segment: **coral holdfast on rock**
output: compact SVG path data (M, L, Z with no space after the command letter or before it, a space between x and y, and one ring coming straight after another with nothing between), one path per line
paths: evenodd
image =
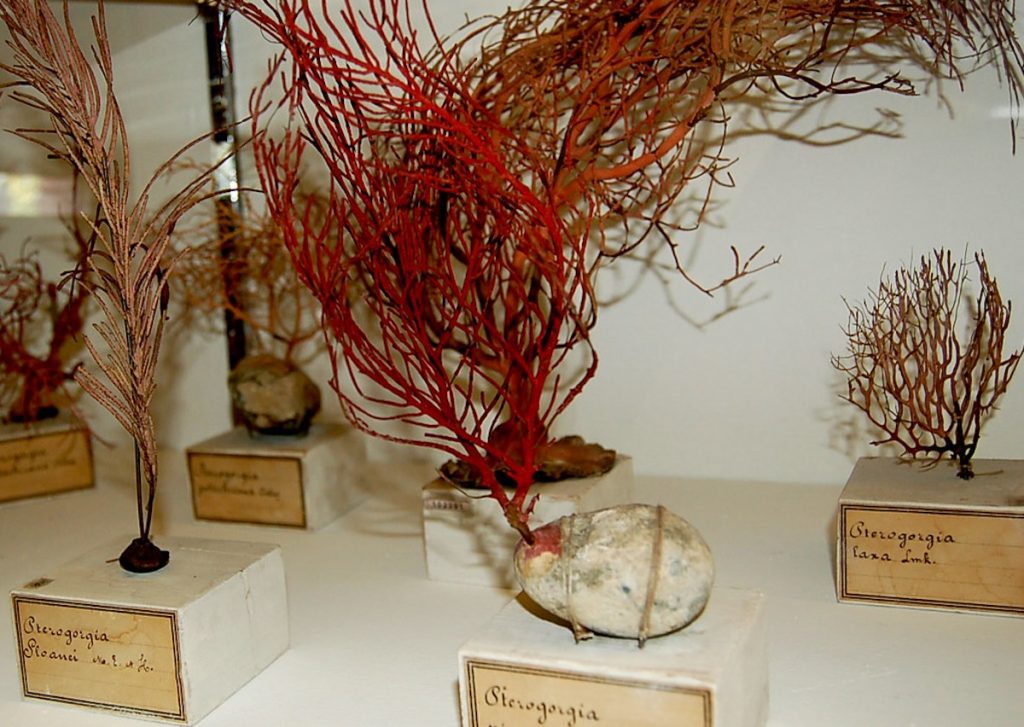
M289 362L270 356L261 355L248 357L242 360L231 373L228 380L232 403L251 433L274 435L304 435L308 432L313 416L319 411L321 399L319 388L306 374Z

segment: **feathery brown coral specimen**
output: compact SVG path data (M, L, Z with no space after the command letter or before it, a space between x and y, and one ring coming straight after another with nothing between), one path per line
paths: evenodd
M113 88L113 64L105 30L103 4L99 2L92 26L91 60L78 42L65 1L63 17L59 19L45 0L6 0L0 7L0 17L9 29L14 60L2 69L15 78L11 98L46 115L48 127L15 131L72 167L94 197L103 215L91 226L96 239L88 257L92 276L85 282L103 317L92 329L106 347L104 351L90 335L84 342L101 375L80 366L74 379L126 429L134 441L139 535L120 557L122 568L143 572L163 568L170 555L153 545L150 536L158 474L157 447L150 407L156 383L155 374L168 299L166 251L174 224L204 197L210 169L197 175L152 212L149 208L153 189L187 147L158 168L135 199L130 188L130 152L123 118Z
M849 306L849 320L844 330L848 340L845 355L833 358L833 365L849 379L844 399L861 409L884 436L871 444L896 443L911 457L950 455L958 463L958 476L969 480L973 475L971 464L983 424L992 415L1020 361L1021 349L1004 354L1011 304L1004 303L982 253L975 256L978 292L972 301L967 295L969 267L966 260L954 261L949 251L937 250L922 258L916 269L898 269L862 306Z

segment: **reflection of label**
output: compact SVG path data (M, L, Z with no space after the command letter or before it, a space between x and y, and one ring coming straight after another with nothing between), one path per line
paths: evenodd
M69 429L49 434L29 435L0 442L0 502L4 501L89 487L93 485L90 442L88 429Z
M981 512L920 508L875 507L843 504L840 511L841 543L841 594L844 598L991 610L1024 612L1024 514Z
M301 463L299 458L200 453L192 452L189 456L189 465L196 518L304 527L306 523L302 480Z
M29 697L131 711L184 721L184 705L180 680L176 617L175 613L36 599L14 596L13 601L24 695Z
M596 727L625 725L640 727L709 727L711 723L710 692L702 689L679 687L516 665L470 660L466 662L466 684L470 727Z

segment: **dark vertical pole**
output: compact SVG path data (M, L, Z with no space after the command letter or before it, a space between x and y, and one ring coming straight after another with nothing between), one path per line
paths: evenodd
M217 207L217 217L222 239L221 256L225 263L224 285L226 298L232 307L239 308L238 279L234 273L232 264L237 254L234 240L236 222L242 212L239 193L240 178L237 149L234 89L231 74L229 13L205 2L200 2L198 8L204 23L211 113L215 162L226 159L213 179L219 193L214 200ZM229 368L233 369L246 355L245 324L229 310L225 310L225 323Z

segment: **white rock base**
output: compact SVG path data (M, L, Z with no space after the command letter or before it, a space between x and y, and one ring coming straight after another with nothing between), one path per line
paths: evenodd
M974 479L960 480L951 462L929 468L891 458L863 458L857 463L840 497L837 524L837 597L843 601L1024 616L1024 460L974 460Z
M68 413L62 413L56 417L27 425L14 423L0 425L0 503L31 497L53 494L92 487L95 483L89 430Z
M702 617L684 630L648 641L644 649L638 649L635 641L601 637L575 645L570 629L531 613L520 599L508 604L486 628L459 650L462 727L533 727L537 724L582 727L623 724L632 727L756 727L766 722L768 707L767 657L762 593L724 588L715 590Z
M193 725L266 667L288 647L287 602L281 550L275 545L179 538L159 538L158 545L171 551L171 563L160 572L144 575L127 574L113 559L131 538L127 536L60 567L11 593L23 694L26 698L132 714L155 720Z
M440 478L426 485L422 491L424 547L428 575L430 579L519 590L513 569L513 552L519 537L507 523L498 504L482 490L461 491ZM620 455L611 471L601 476L536 485L530 494L541 494L530 523L544 524L568 515L632 502L634 485L632 458Z
M365 444L362 435L352 428L338 424L314 424L306 437L252 437L242 426L186 449L195 517L199 519L286 526L315 530L331 522L364 500Z

